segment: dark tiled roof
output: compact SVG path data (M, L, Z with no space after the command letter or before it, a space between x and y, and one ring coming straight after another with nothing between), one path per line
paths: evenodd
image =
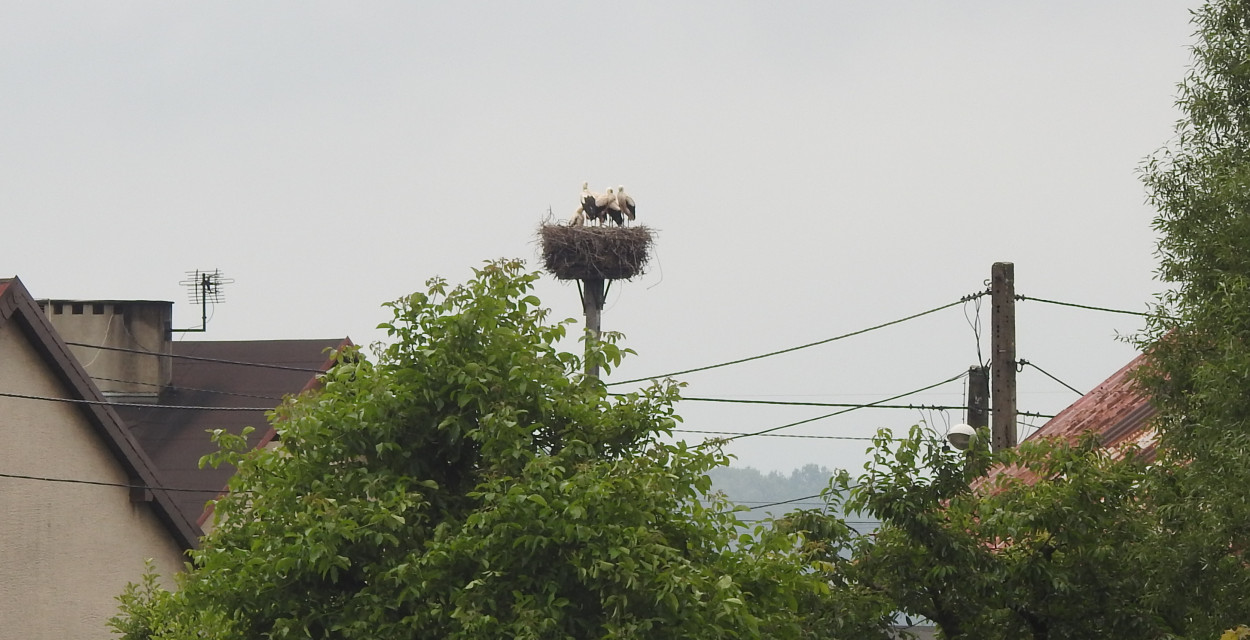
M29 339L34 349L64 385L67 398L90 401L90 404L79 404L82 414L95 433L100 436L111 453L135 484L152 488L149 502L158 518L170 532L174 540L184 548L195 548L200 532L193 517L189 518L175 505L176 493L160 490L159 487L168 487L145 451L127 429L113 406L108 403L20 281L16 279L0 280L0 324L15 323Z
M174 357L171 387L161 392L157 404L187 407L245 407L266 408L277 406L285 395L298 393L316 384L316 372L329 368L329 351L351 343L346 339L322 339L318 340L281 340L177 342L173 346L173 355L207 359L199 360ZM215 497L225 486L233 469L198 468L200 457L217 450L208 433L218 428L237 434L247 425L256 428L249 442L259 446L274 437L264 411L226 411L162 408L158 407L118 407L119 411L169 487L203 489L204 493L188 492L177 495L177 506L190 521L198 522L204 512L205 502ZM213 360L280 365L286 369L240 365Z

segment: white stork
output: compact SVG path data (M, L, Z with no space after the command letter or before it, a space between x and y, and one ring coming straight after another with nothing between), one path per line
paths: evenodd
M630 222L635 221L636 209L634 199L625 193L625 188L622 186L618 186L616 194L618 208Z
M588 186L588 182L583 182L581 197L581 208L584 213L584 217L590 220L602 220L603 216L603 212L596 204L598 196L589 190Z
M583 207L578 207L569 220L569 226L574 227L580 227L585 225L586 216Z
M623 217L615 194L613 188L608 188L606 193L597 197L595 205L599 212L601 223L605 214L611 217L613 221L618 225L623 225Z

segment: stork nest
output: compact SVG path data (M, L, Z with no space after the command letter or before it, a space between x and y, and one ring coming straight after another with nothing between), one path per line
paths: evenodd
M545 268L559 279L579 279L627 280L641 274L648 259L654 236L651 230L644 226L623 227L597 226L570 226L558 224L542 224L539 230L542 247L542 256Z

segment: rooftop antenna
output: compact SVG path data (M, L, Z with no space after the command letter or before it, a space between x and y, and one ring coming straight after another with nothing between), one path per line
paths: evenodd
M224 285L234 283L233 279L224 277L218 269L210 271L193 270L187 272L187 279L178 283L188 288L190 302L201 305L202 315L201 327L185 329L170 329L174 332L206 332L208 313L208 305L225 301L222 291Z

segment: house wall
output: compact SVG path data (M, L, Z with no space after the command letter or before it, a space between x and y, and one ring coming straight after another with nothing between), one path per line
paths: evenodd
M161 301L99 301L45 300L40 303L46 317L65 341L126 349L130 351L103 350L71 345L71 351L92 377L102 392L118 401L153 401L162 387L170 383L172 369L171 358L148 354L168 354L171 348L170 329L173 303Z
M111 637L105 622L118 611L116 599L128 582L139 580L149 557L163 576L169 577L182 568L183 556L178 544L158 520L149 503L132 503L127 488L0 477L0 637L28 640L69 640ZM127 475L77 404L0 397L0 473L117 483L129 483ZM0 391L62 398L68 393L34 349L17 322L0 323Z

